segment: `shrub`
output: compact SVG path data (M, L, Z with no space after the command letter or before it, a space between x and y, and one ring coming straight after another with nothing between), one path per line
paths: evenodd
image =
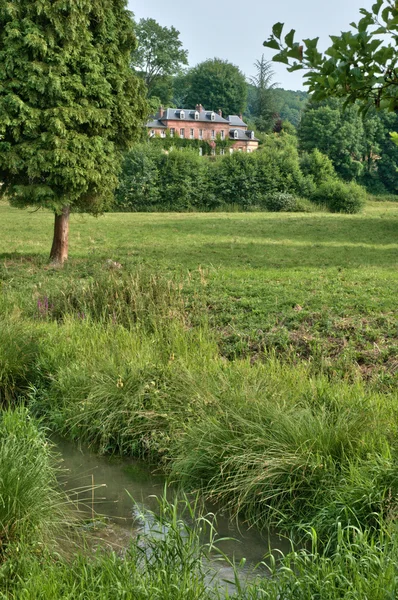
M321 185L312 196L312 200L317 203L326 205L331 212L338 213L347 213L351 214L358 213L363 206L366 200L366 190L354 182L346 183L337 180L327 182Z
M300 158L300 164L301 170L304 175L312 178L317 187L331 179L334 180L338 178L332 162L329 157L321 153L318 149L314 149L311 153L304 152Z
M174 149L168 153L162 152L158 159L159 193L158 209L168 211L182 211L201 208L204 203L204 197L208 188L206 173L207 173L207 162L200 157L197 151L188 149L180 150Z
M296 212L299 208L298 202L296 197L291 194L287 193L279 192L275 192L264 197L263 203L267 210L274 212Z
M280 136L272 135L267 136L258 152L250 154L239 152L217 157L200 157L198 147L181 147L172 148L167 151L154 140L150 143L138 145L128 153L125 159L115 200L115 208L120 210L141 211L177 211L227 209L233 205L238 206L240 210L252 210L259 206L262 196L275 192L287 193L309 198L316 188L312 177L303 175L301 171L295 137L285 134ZM178 140L187 144L190 140Z
M235 153L226 156L216 162L212 171L212 187L214 195L220 199L221 203L229 205L238 203L243 209L247 209L258 203L258 181L256 163L254 155L243 153Z
M264 143L261 147L253 156L256 162L256 171L259 194L263 196L276 191L288 193L306 197L310 196L314 192L315 186L312 178L304 176L300 169L299 157L295 140L293 136L287 135L275 136L277 135L271 135L266 138Z

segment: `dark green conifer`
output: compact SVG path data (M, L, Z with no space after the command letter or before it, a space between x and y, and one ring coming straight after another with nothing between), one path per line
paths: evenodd
M124 0L0 0L0 169L1 195L6 196L13 205L21 207L32 206L49 208L55 212L55 226L51 260L62 263L67 257L69 211L100 212L111 202L117 182L122 153L138 136L146 115L145 93L141 82L129 67L131 53L136 44L131 16Z

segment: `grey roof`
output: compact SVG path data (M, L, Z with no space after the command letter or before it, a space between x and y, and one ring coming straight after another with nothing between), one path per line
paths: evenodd
M246 128L247 124L237 115L229 115L228 119L231 126L234 127L240 127L245 126Z
M164 109L164 113L162 117L161 117L159 112L155 115L155 119L162 121L172 120L191 121L209 122L220 123L229 123L229 121L221 116L216 112L212 111L202 110L199 113L199 119L195 119L195 109L182 109L168 108ZM184 112L185 116L182 120L181 118L181 112ZM214 118L210 119L212 114L214 114Z
M161 121L157 119L152 117L152 120L149 120L146 125L149 128L167 128Z
M230 129L229 133L231 139L243 141L260 141L255 136L251 137L251 133L255 133L250 130L244 130L236 128L237 129ZM237 137L235 137L235 132L237 132Z

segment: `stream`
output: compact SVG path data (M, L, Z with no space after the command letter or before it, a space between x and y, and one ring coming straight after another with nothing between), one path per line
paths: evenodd
M158 506L155 496L163 496L165 482L164 477L152 473L147 463L138 459L103 456L97 455L85 446L57 438L53 440L57 451L61 454L63 471L60 480L61 485L72 499L75 505L85 517L105 516L107 525L95 532L96 546L109 546L116 550L124 551L138 533L145 533L145 528L139 518L139 512L148 509L156 513ZM260 533L255 527L249 528L242 521L232 520L216 510L213 505L205 504L206 512L216 513L216 527L219 538L232 538L215 544L224 554L238 563L244 558L245 562L238 567L240 575L249 577L256 565L261 562L270 549L279 550L285 553L292 549L288 540L273 533ZM222 580L233 580L233 568L226 562L215 558L214 566ZM255 572L264 575L267 571L264 566Z

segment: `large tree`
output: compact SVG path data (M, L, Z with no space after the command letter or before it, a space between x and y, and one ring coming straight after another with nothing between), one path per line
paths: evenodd
M215 111L220 110L226 115L242 113L245 108L247 97L247 87L245 77L241 72L238 67L226 61L216 58L201 63L189 71L186 81L187 85L187 92L185 101L187 106L194 107L197 103L201 103L206 109Z
M141 73L145 81L148 91L148 96L156 94L155 87L164 84L170 84L168 77L179 73L182 67L188 64L188 52L182 48L182 43L179 38L180 33L173 26L169 28L161 25L154 19L149 18L139 20L135 30L138 40L138 46L132 55L132 65L137 71Z
M62 264L68 255L69 215L71 211L83 211L97 214L110 204L117 183L122 153L138 135L146 110L142 83L130 69L130 55L136 43L131 16L126 9L124 0L65 0L61 3L50 0L0 0L0 167L1 195L18 207L32 206L49 208L55 212L54 238L50 256L53 261Z
M377 108L398 109L398 0L376 0L370 11L363 8L359 10L362 16L358 23L350 23L353 29L336 36L331 36L332 44L323 55L318 49L318 38L304 40L302 44L295 41L295 30L291 30L286 36L282 37L284 24L278 23L273 26L272 35L263 45L278 51L273 60L287 64L290 71L305 69L308 87L315 100L322 100L331 96L344 98L347 103L359 101L365 110L374 104Z

